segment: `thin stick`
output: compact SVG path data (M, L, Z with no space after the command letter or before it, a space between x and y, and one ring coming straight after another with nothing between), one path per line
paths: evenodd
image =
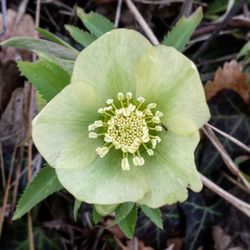
M248 190L250 191L250 186L249 182L245 179L244 175L241 173L239 169L233 161L221 143L210 128L208 126L207 128L203 127L201 130L208 138L220 154L224 162L231 172L235 175L240 178Z
M0 140L0 167L1 165L0 169L1 167L2 182L3 188L5 188L6 182L5 177L4 164L3 155L2 144Z
M119 26L120 17L121 13L122 1L124 0L118 0L116 11L116 13L114 25L116 28Z
M250 147L249 147L237 139L226 133L213 126L212 125L207 123L208 124L204 125L209 127L218 133L225 137L229 140L231 141L249 153L250 153Z
M224 190L206 177L204 175L200 174L200 176L204 185L208 188L213 191L217 194L223 198L231 204L236 207L242 212L249 217L250 217L250 205L243 201L237 198Z
M210 189L236 207L245 214L250 217L250 205L246 203L235 197L221 188L217 185L201 174L200 174L202 181L204 185L205 186ZM147 23L143 18L137 9L131 1L132 0L126 0L128 7L134 15L138 22L153 44L157 45L159 42L155 36ZM214 134L215 138L217 137Z
M33 143L31 138L32 132L32 125L33 107L35 91L33 86L31 85L30 84L29 103L28 123L28 133L29 137L28 150L28 182L29 184L32 180L32 151ZM34 243L33 229L32 220L32 216L30 211L27 216L28 222L28 231L29 245L29 249L31 250L35 250ZM40 17L40 12L41 0L37 0L36 7L36 11L35 26L38 27L39 27ZM34 55L33 59L35 60L36 57Z
M14 167L15 160L17 148L17 141L14 147L13 152L13 153L10 166L9 172L6 185L5 190L1 212L0 215L0 237L1 239L2 230L4 219L4 217L8 201L9 194L11 181L13 171Z
M156 37L150 28L147 23L138 10L134 4L131 0L125 0L128 7L135 17L138 22L141 26L145 33L154 45L158 45L159 43L158 39Z

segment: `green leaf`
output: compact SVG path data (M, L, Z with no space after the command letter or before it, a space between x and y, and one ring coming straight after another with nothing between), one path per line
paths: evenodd
M0 42L0 46L7 47L11 47L23 49L31 50L35 52L41 52L61 58L75 60L78 55L78 51L74 49L70 49L52 42L40 39L34 39L22 37L16 37L7 40L1 43Z
M193 33L201 21L203 16L202 10L203 9L199 7L192 15L187 18L187 17L183 16L176 24L168 34L164 37L163 44L169 46L173 47L180 51L183 51L186 45L190 39Z
M92 216L93 220L95 224L99 223L101 221L102 217L96 210L94 206L93 205Z
M248 41L242 48L239 53L238 53L236 58L238 59L239 58L243 56L250 56L250 41Z
M159 208L155 209L149 207L144 205L140 206L140 207L146 216L157 226L161 229L163 229L163 224L161 214L161 212Z
M116 216L115 223L115 224L119 224L122 220L126 218L126 216L130 213L134 206L134 203L132 202L127 202L125 203L124 203L118 206L115 211Z
M26 188L23 194L19 200L16 210L14 214L13 220L15 220L21 217L29 211L36 205L43 200L53 193L58 191L63 188L57 178L56 173L54 169L48 166L47 166L43 168L42 168L35 178L33 180Z
M94 12L91 12L87 14L80 8L77 8L77 14L83 23L90 32L92 34L97 37L99 37L104 34L114 29L114 25L106 18L105 17Z
M80 207L82 203L82 202L76 199L75 199L73 211L73 216L75 221L77 221L77 214Z
M82 30L77 27L70 25L65 25L66 30L69 32L72 38L83 46L86 47L92 43L92 42L96 40L96 37L92 35L88 32Z
M23 75L26 76L29 81L33 83L33 84L42 96L47 101L49 101L63 89L70 81L70 75L60 67L56 64L46 61L42 61L40 60L35 63L27 62L18 62L18 66Z
M138 209L136 205L134 205L134 206L128 215L123 220L119 222L119 225L122 231L123 231L127 238L131 239L133 237L135 229L137 218L137 209Z
M46 54L46 53L39 52L37 53L40 59L44 59L52 63L56 64L63 69L70 75L72 74L75 61L73 60L64 59L51 55Z
M75 49L72 46L60 38L56 36L52 33L48 31L45 29L39 27L35 29L45 38L48 39L48 40L63 46L68 48L71 49Z

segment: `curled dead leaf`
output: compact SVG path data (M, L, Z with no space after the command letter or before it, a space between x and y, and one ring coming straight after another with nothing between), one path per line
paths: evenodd
M213 81L208 81L205 85L205 92L207 100L209 100L221 91L225 89L230 89L236 92L241 96L245 103L249 103L250 86L247 83L247 74L243 72L242 71L242 67L237 61L233 60L229 62L226 62L223 67L224 68L219 67L215 73L215 75Z

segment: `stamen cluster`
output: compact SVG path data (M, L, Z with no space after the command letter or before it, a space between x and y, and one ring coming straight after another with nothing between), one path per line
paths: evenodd
M117 94L117 102L115 103L113 99L109 99L105 102L109 105L97 110L102 115L102 119L90 124L88 128L89 132L89 138L103 137L104 144L96 149L97 154L102 158L114 147L116 150L121 149L123 156L121 163L122 170L130 170L129 157L131 155L134 166L142 166L145 162L144 158L141 156L141 152L146 151L149 156L153 156L155 147L161 140L157 133L162 132L161 119L163 115L160 111L154 111L157 105L158 104L152 103L145 105L145 99L142 97L138 97L137 99L133 99L132 93L127 92L125 97L121 92Z

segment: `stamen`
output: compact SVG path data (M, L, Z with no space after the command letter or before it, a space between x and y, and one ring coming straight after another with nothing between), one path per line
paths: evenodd
M151 149L147 149L147 152L149 156L153 156L154 155L154 151Z
M94 126L97 128L98 127L102 127L103 125L103 121L99 120L98 120L94 122Z
M140 164L140 158L138 156L134 156L136 157L133 157L133 163L135 166L139 166Z
M97 154L102 158L109 152L109 148L105 146L106 147L98 147L96 150Z
M156 131L161 132L163 130L162 126L156 126L155 129Z
M120 92L117 94L117 98L119 101L123 101L124 99L124 94Z
M94 138L101 137L105 143L96 149L96 153L101 157L104 157L114 146L114 150L122 150L123 156L121 163L121 168L124 170L130 170L129 158L129 154L132 155L131 159L134 166L142 166L145 162L144 158L140 155L140 150L142 146L150 157L154 155L154 150L161 139L157 134L163 130L163 127L159 124L163 115L160 111L151 111L157 107L156 103L149 103L144 110L140 110L141 107L145 100L142 96L138 97L137 100L133 100L133 96L131 92L127 92L124 97L122 92L118 92L117 98L120 103L118 107L114 104L114 99L107 99L106 104L109 105L101 108L96 111L103 116L103 119L97 120L88 126L89 134L89 138ZM92 132L96 129L101 127L100 133ZM137 103L139 105L134 105L133 103Z
M131 100L132 98L132 93L131 92L127 92L126 96L128 100Z
M112 137L107 134L105 134L104 141L109 143L113 141Z
M143 103L145 102L145 98L144 98L140 96L140 97L137 98L138 102Z
M98 137L98 134L94 132L90 132L89 134L89 138L90 138L94 139Z
M161 117L163 116L163 113L159 111L156 111L155 116L160 118Z
M126 171L131 169L130 168L129 162L127 157L124 157L122 160L121 164L122 170Z
M157 104L155 103L150 103L147 107L147 109L152 109L156 108Z
M94 124L90 124L88 127L88 131L92 131L96 129L96 125Z
M160 123L161 121L159 117L155 116L152 118L152 122L155 123Z
M107 99L106 103L109 105L113 104L113 99Z

